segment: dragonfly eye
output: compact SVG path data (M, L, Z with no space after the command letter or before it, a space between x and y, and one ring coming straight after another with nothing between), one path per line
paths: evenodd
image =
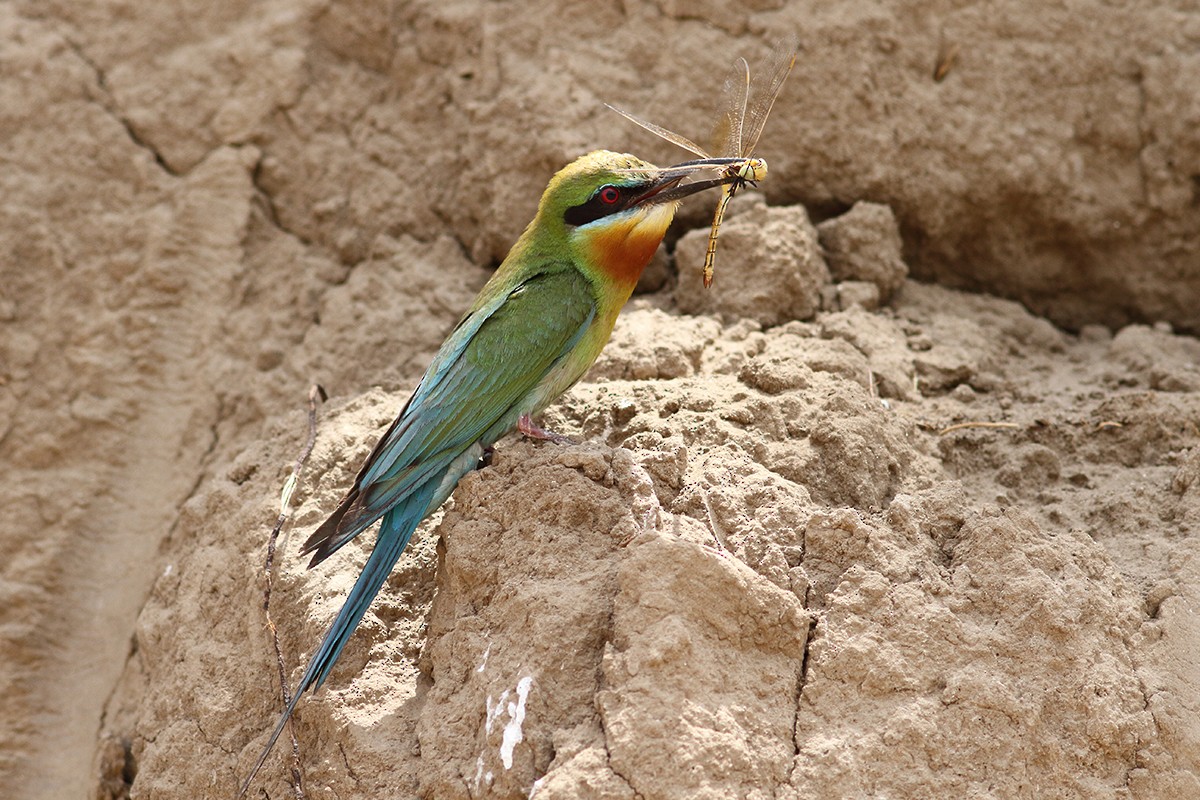
M621 196L620 190L616 187L612 185L605 185L599 190L598 195L601 202L607 205L612 205L616 203L620 200Z

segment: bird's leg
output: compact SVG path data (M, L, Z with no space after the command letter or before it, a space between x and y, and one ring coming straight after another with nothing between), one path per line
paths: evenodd
M559 444L572 444L572 442L568 437L555 433L544 430L535 423L529 414L522 414L518 421L517 430L524 435L530 438L542 440L547 440Z

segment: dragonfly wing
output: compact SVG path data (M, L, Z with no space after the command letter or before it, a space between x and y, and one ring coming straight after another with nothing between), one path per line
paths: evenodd
M725 108L716 120L712 133L712 144L714 152L721 156L730 157L738 157L742 155L743 123L745 117L750 75L748 65L744 58L739 57L732 66L725 80L722 94L725 100Z
M798 43L795 35L791 34L776 44L759 73L754 93L747 106L746 117L742 133L742 151L736 155L750 155L754 150L760 137L769 114L785 80L795 64ZM763 80L764 75L770 75L769 79Z
M608 108L659 137L692 152L702 158L710 158L709 154L688 138L650 122L638 118L610 104L604 103Z

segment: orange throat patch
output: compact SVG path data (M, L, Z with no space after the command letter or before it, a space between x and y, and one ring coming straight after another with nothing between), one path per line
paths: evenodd
M599 267L605 275L619 283L633 287L661 242L674 216L676 203L665 203L650 207L628 218L612 220L587 234L587 243L591 262Z

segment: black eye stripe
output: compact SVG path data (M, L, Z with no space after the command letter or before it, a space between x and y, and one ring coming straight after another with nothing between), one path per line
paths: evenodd
M564 220L568 225L578 226L587 224L608 215L619 212L630 206L632 202L638 195L636 187L622 186L615 186L620 191L620 196L615 203L605 203L601 198L601 193L611 185L606 185L598 189L585 203L568 208L564 214Z

